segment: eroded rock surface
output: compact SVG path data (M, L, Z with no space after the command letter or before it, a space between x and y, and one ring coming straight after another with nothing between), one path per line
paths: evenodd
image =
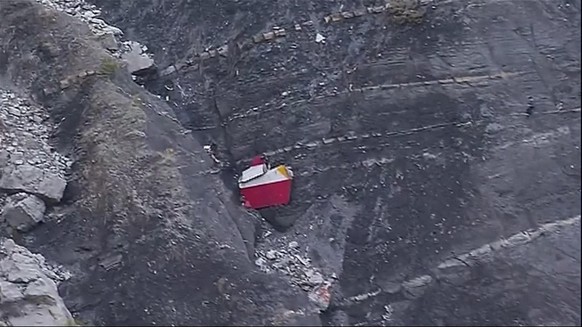
M32 228L42 221L45 212L46 206L43 200L34 195L23 193L18 193L8 197L2 212L2 218L12 227L20 231L26 231Z
M17 245L12 239L0 239L0 323L10 326L67 326L76 325L57 290L57 284L70 277L68 275L49 267L41 255L33 254L25 248Z

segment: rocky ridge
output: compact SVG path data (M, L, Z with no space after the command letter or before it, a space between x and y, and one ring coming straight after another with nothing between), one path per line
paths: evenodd
M124 40L124 34L122 30L107 23L102 19L98 18L101 14L101 10L92 4L77 0L35 0L39 3L51 9L57 10L79 19L87 24L90 29L103 45L113 55L124 60L127 64L127 69L132 73L138 73L141 71L148 70L154 66L154 61L146 46L135 41Z

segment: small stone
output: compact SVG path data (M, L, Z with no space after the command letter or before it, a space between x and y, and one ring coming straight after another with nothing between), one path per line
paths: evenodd
M259 43L264 40L263 36L264 35L261 34L253 36L253 39L254 43Z
M275 38L275 33L273 32L266 32L268 33L263 33L263 38L266 40L271 40Z
M354 13L350 12L342 12L341 14L344 19L349 19L354 17Z
M293 241L289 243L288 246L291 249L295 249L299 247L299 246L298 242L294 241Z
M8 111L8 113L14 116L16 116L20 117L22 113L21 112L19 109L13 107L9 107L7 111Z
M286 36L286 31L283 29L278 30L274 31L275 35L275 36L279 37L283 37Z
M271 250L266 253L266 255L267 259L272 260L273 260L277 258L277 251L273 250Z
M261 258L259 258L255 260L255 265L259 266L260 267L264 266L266 263L265 259Z
M70 86L70 82L66 79L60 81L60 85L61 89L65 89L69 87Z
M310 277L309 278L308 282L313 285L318 285L324 282L322 275L316 272Z

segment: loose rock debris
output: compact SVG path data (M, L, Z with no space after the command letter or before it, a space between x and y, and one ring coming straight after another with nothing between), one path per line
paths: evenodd
M66 186L65 174L72 164L72 160L58 153L49 143L49 136L56 127L50 123L47 113L27 100L20 98L14 93L0 89L0 190L7 191L15 194L8 196L0 217L0 223L6 223L9 227L22 231L27 231L43 220L46 204L60 202Z
M310 258L306 256L301 255L298 242L293 241L288 244L286 248L278 249L273 249L265 252L260 250L255 253L256 258L255 263L260 270L266 273L272 273L279 272L289 277L292 283L308 293L309 298L321 311L325 311L329 307L331 296L330 290L335 276L326 277L319 269L313 266Z
M11 239L0 239L0 305L3 309L0 319L0 326L69 325L73 318L58 293L57 287L60 282L68 279L72 276L60 267L52 267L48 265L42 255L32 253L27 249L18 245Z

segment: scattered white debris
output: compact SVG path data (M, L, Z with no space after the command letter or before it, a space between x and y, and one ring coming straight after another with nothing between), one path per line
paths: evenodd
M291 241L286 246L282 243L283 249L274 249L264 252L259 250L256 253L257 258L255 263L261 271L268 273L280 272L289 277L292 283L308 293L309 298L313 301L316 306L324 311L329 305L330 296L329 291L333 280L338 277L334 274L327 279L320 270L312 266L311 260L307 257L301 256L300 253L301 247L297 241Z
M325 38L326 39L322 34L318 33L316 35L315 42L320 43L325 42Z

